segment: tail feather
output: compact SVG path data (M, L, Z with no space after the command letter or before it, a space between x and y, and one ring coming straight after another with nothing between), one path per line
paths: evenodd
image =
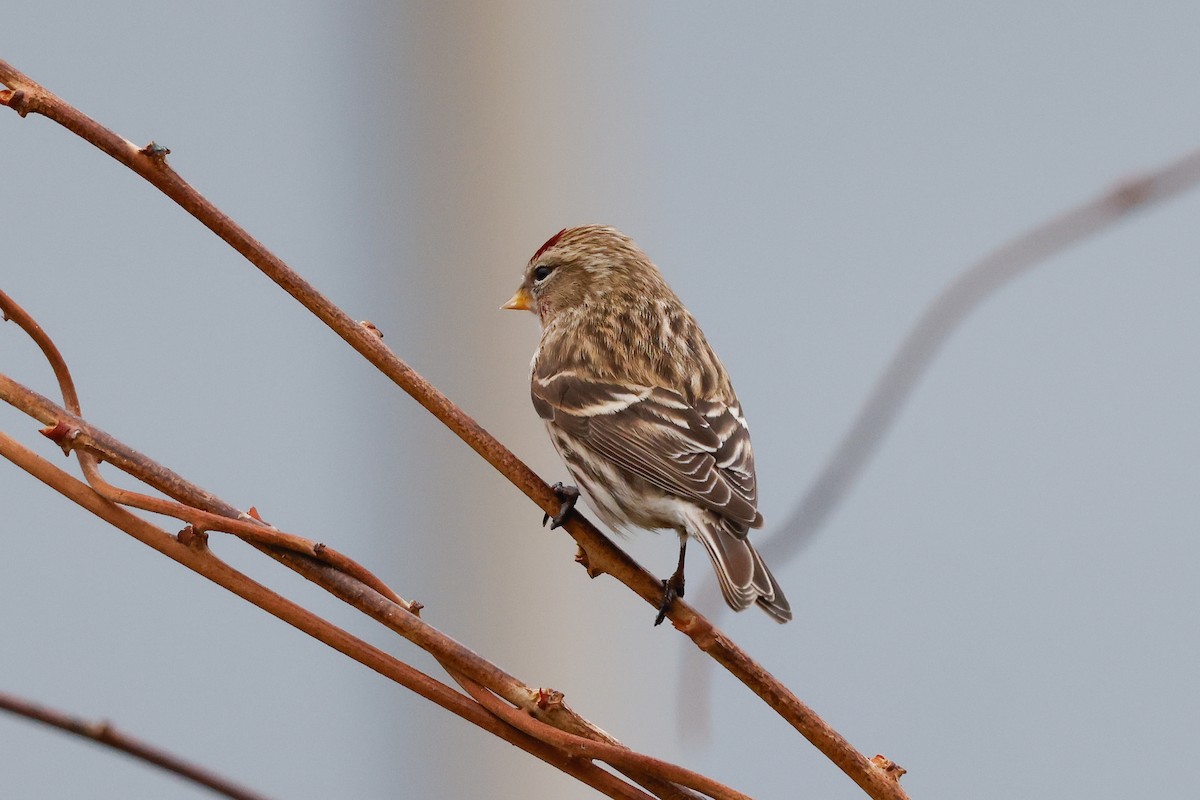
M755 602L776 621L782 623L792 620L792 611L783 591L759 554L746 538L737 536L727 528L725 521L706 511L689 520L688 533L702 542L711 559L725 600L737 612Z

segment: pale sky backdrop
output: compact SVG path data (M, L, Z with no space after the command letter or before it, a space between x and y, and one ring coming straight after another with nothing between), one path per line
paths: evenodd
M108 3L0 0L0 56L133 141L168 145L175 168L356 318L373 319L394 349L550 480L566 478L528 402L526 368L538 334L534 318L500 311L533 249L562 226L602 221L623 228L649 252L701 322L732 374L754 430L766 539L795 506L908 327L945 282L1005 239L1139 171L1200 145L1200 3L805 3ZM724 627L867 755L884 753L910 770L903 782L915 799L1184 797L1193 791L1199 688L1200 438L1200 192L1134 217L997 292L946 344L857 486L798 558L773 565L797 615L783 628L756 612L719 616ZM860 790L730 677L714 676L712 730L680 732L679 669L701 657L620 585L584 577L567 536L538 528L541 512L259 273L141 180L54 124L0 110L0 283L50 331L74 369L88 418L226 499L355 556L426 609L425 618L531 684L559 688L577 709L631 746L696 768L757 797L857 798ZM116 725L279 798L587 798L594 793L255 610L78 510L11 466L0 462L0 689ZM0 714L0 796L23 799L211 796L120 756ZM234 541L214 540L218 553L440 677L431 661ZM15 326L0 325L0 370L51 394L50 372ZM638 560L664 576L673 566L675 538L645 535L628 543ZM0 425L58 463L69 464L19 413L0 407ZM688 572L697 587L710 569L695 552Z

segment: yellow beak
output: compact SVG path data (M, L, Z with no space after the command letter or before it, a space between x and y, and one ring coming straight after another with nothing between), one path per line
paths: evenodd
M534 311L532 298L525 287L520 287L508 302L501 306L501 309Z

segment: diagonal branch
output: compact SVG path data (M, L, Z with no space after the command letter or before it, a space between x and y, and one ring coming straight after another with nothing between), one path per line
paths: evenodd
M8 693L0 692L0 709L11 713L76 735L122 752L236 800L266 800L265 796L239 785L208 770L120 731L107 721L90 721L24 700Z
M190 524L198 531L219 531L231 533L253 543L287 549L314 557L360 580L393 601L409 608L407 604L378 578L355 561L329 547L295 535L282 532L249 515L238 512L233 516L224 516L188 505L121 489L105 481L99 471L98 450L100 459L116 453L105 453L101 445L88 441L83 430L64 425L60 416L42 420L52 427L42 432L66 450L75 449L88 482L111 502L173 517ZM57 347L37 322L4 291L0 289L0 315L23 329L40 348L52 368L68 411L78 418L82 413L78 395L68 367ZM156 474L171 475L173 483L187 483L163 467ZM133 460L143 463L149 459L133 452ZM227 514L236 511L227 507ZM188 495L195 499L195 491ZM211 499L206 493L202 499Z
M334 649L455 714L556 767L609 796L644 800L648 796L598 767L511 727L467 696L456 691L272 591L224 563L205 547L202 539L194 539L188 544L105 499L89 486L66 473L0 431L0 455L82 507L154 549ZM385 599L339 572L312 559L305 559L310 570L332 574L387 603ZM303 558L284 550L291 559Z
M767 560L778 565L798 555L853 487L934 358L965 318L1001 287L1055 255L1143 209L1172 198L1200 184L1200 150L1193 150L1155 169L1127 179L1108 190L1041 223L1006 242L956 276L926 307L890 360L843 437L807 489L796 509L757 546ZM681 726L691 727L707 713L700 699L709 697L707 686L709 673L702 665L683 668L677 694L689 702L679 704L691 721L681 720ZM718 597L715 580L708 579L701 589L705 596Z
M391 351L369 327L357 323L188 184L166 162L167 150L153 143L142 149L96 122L6 63L0 60L0 82L11 88L0 93L0 105L8 105L23 117L33 112L59 123L135 171L204 224L326 324L347 343L417 401L546 512L557 513L559 502L549 485L448 398ZM755 693L822 752L873 798L901 798L906 796L896 781L864 756L781 683L700 614L680 600L667 613L674 626ZM579 544L591 575L609 573L657 609L661 599L661 584L579 514L573 514L564 527Z
M590 751L573 745L565 750L567 756L616 760L616 765L636 780L660 784L666 792L678 794L679 788L670 783L676 775L697 776L692 772L633 752L568 708L560 699L553 703L538 702L548 692L534 690L418 618L413 607L383 593L353 574L295 547L278 548L249 537L258 549L431 653L457 681L475 686L482 684L511 703L512 714L531 714L541 727L525 731L561 750L565 740L547 733L554 730L572 741L597 741L598 747ZM43 421L58 420L53 429L71 431L69 446L80 452L92 448L89 458L109 460L122 465L130 475L149 482L166 472L173 476L174 490L183 498L204 498L229 515L246 516L113 438L0 373L0 398ZM233 522L217 514L205 514L215 520L214 530ZM175 538L184 542L204 542L193 534ZM701 776L687 778L693 780L721 786ZM113 498L92 486L110 504Z
M917 383L944 344L963 320L998 289L1042 262L1147 207L1172 198L1200 184L1200 150L1194 150L1155 169L1123 181L1107 191L1036 226L997 248L954 278L923 311L876 382L851 425L802 498L800 504L759 549L775 563L795 556L849 491L877 449Z
M685 785L703 787L716 798L734 798L743 796L697 773L631 751L562 704L561 693L545 690L534 691L423 623L412 625L419 607L405 602L380 581L347 558L329 559L332 551L300 537L267 528L257 516L242 514L106 434L92 428L77 416L80 406L69 370L58 349L33 318L4 292L0 291L0 311L34 339L52 365L70 410L60 409L44 398L0 374L0 397L51 425L41 431L68 451L75 450L92 489L111 502L189 520L199 519L205 530L228 530L374 618L423 646L484 707L497 717L574 757L598 758L610 762L629 777L666 798L687 798L693 795L671 779L681 779ZM126 472L149 481L168 475L174 492L182 499L211 503L222 515L112 486L98 474L101 459L124 465ZM195 550L204 550L204 539L191 527L177 537L185 544L196 543ZM506 696L513 705L505 705L497 695L463 673L464 667ZM413 634L424 628L434 634L421 640ZM623 793L638 792L629 786L617 786Z
M632 775L657 775L690 789L695 789L716 800L752 800L749 796L721 784L696 772L636 753L618 744L584 737L565 732L522 714L519 710L497 702L497 698L485 688L466 678L459 678L459 684L477 701L517 728L546 741L553 742L564 750L595 758L601 758L616 768Z

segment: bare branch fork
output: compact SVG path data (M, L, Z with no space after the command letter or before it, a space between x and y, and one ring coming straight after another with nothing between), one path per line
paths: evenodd
M0 397L48 425L47 434L78 455L88 484L83 484L0 433L0 453L65 496L152 547L340 651L613 797L690 797L693 789L712 797L733 798L745 796L706 777L630 751L562 705L560 694L532 689L420 620L417 611L357 563L309 540L275 530L190 483L89 424L81 416L65 364L33 321L5 296L4 311L34 337L56 371L67 409L0 375ZM429 411L545 511L556 513L559 502L553 491L532 470L383 344L371 326L355 322L179 177L166 162L167 149L153 143L142 149L96 122L0 60L0 102L24 116L32 112L57 122L135 171L213 231L337 333L347 343ZM461 694L261 586L216 558L206 546L203 530L232 532L431 653L468 694ZM668 613L673 625L774 709L873 798L906 798L897 780L902 771L884 759L869 760L693 608L678 600ZM577 513L564 526L580 546L580 559L591 576L608 573L657 608L662 584ZM106 461L177 501L171 501L114 488L99 476L98 461ZM124 510L125 505L172 516L189 523L193 533L175 537ZM642 786L635 786L594 765L592 759L604 761Z

